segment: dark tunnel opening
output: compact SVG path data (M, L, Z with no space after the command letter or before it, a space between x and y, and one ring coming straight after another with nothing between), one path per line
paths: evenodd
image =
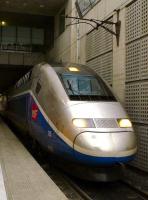
M32 66L28 66L14 65L0 65L0 93L3 93L17 82L18 79L20 78L32 68Z

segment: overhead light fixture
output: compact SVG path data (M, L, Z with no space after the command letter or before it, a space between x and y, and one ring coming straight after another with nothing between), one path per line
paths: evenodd
M5 21L1 21L1 26L6 26L6 22Z
M69 67L69 69L68 67L69 71L74 72L78 72L80 70L78 68L74 67Z
M44 8L46 6L42 4L41 3L40 8Z

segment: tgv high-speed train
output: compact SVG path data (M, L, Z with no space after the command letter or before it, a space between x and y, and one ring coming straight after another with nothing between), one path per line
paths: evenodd
M70 162L92 167L114 165L120 163L125 163L133 159L137 149L135 135L132 125L125 111L102 79L94 72L86 66L75 64L56 64L52 65L45 63L41 63L36 66L19 80L15 85L8 93L8 103L6 112L8 116L17 126L26 131L45 149L53 154L58 156Z

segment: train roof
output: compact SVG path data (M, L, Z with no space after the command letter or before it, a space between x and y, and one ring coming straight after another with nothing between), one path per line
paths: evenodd
M95 72L87 66L85 65L73 63L55 63L53 64L49 64L50 66L54 68L54 70L58 73L74 73L78 74L76 73L83 74L95 74Z

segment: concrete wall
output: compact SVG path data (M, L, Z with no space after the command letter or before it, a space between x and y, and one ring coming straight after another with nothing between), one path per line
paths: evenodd
M72 44L71 37L71 33L73 30L73 28L69 26L70 27L67 27L63 33L59 35L59 14L64 7L65 7L65 10L66 14L71 15L72 15L72 0L71 0L67 2L67 4L62 7L59 11L55 17L55 28L54 32L55 38L54 45L53 49L52 49L48 52L47 52L46 56L47 60L54 61L70 61L71 59L71 42ZM66 21L66 25L68 23L70 23Z
M124 81L125 83L125 5L132 1L130 0L102 0L96 4L84 17L87 18L93 18L102 20L107 18L113 16L114 22L116 22L117 18L116 12L113 10L121 8L120 14L121 26L121 32L119 44L117 47L116 38L114 35L113 42L113 88L121 101L124 104L125 97L124 92L125 86ZM51 51L47 53L48 60L61 61L66 61L79 63L86 64L86 35L92 28L91 26L84 24L76 25L67 27L64 33L57 37L57 34L55 30L56 39L55 40L54 47ZM75 6L75 0L69 0L67 4L65 5L66 9L66 13L70 16L77 16L77 12ZM55 29L57 29L57 25L58 13L55 22ZM73 21L72 20L66 19L66 25Z
M40 53L24 53L18 52L20 53L14 52L0 52L0 64L11 65L24 65L31 66L36 64L45 60L45 58L44 54Z

